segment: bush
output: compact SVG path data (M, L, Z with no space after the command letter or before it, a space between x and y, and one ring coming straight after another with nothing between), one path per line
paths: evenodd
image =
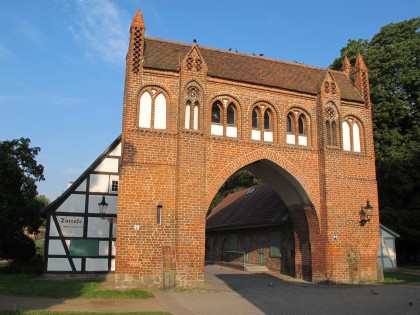
M8 260L12 262L23 263L28 261L35 255L36 251L35 243L33 239L22 233L17 233L10 235L2 235L0 242L0 257Z

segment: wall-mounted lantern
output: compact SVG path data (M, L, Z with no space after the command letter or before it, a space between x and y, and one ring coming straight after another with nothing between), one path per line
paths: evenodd
M98 202L99 210L99 211L101 215L102 220L106 219L107 220L111 223L116 223L117 219L116 217L106 216L106 212L108 205L108 204L105 199L105 195L102 196L102 200L99 204Z
M373 207L370 204L369 200L367 200L366 205L366 206L361 205L361 209L359 213L360 218L359 222L361 226L363 226L368 222L371 220Z

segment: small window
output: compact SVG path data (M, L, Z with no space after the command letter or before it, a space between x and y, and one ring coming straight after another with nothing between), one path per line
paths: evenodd
M214 123L220 124L221 122L221 110L219 105L217 102L213 104L212 109L212 116L211 120L213 124Z
M113 180L111 184L111 192L118 192L118 182L117 180Z
M305 135L305 121L303 116L302 114L299 118L298 123L298 129L299 135Z
M157 206L157 224L160 225L162 224L162 206L163 205L159 204Z
M235 120L235 105L232 103L228 106L227 111L227 125L235 125L236 121Z
M185 112L185 129L190 129L190 123L191 107L191 101L188 100L186 103Z
M271 130L271 121L272 117L271 112L268 108L264 113L264 129L267 130Z
M199 103L197 100L194 104L193 122L193 128L194 130L198 130L199 124Z
M292 114L289 114L287 117L287 133L293 133L292 122Z
M255 107L252 113L252 128L257 129L259 128L259 115L257 107L256 109Z

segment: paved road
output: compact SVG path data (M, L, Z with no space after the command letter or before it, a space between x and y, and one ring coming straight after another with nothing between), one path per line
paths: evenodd
M206 266L206 284L201 290L182 292L155 292L156 298L144 300L104 300L72 299L66 300L29 298L0 296L0 310L40 309L76 311L90 311L105 312L120 311L124 312L133 311L168 311L176 315L210 315L215 314L219 315L276 314L414 314L420 314L420 283L408 285L367 285L361 286L339 285L314 285L309 283L296 281L286 281L276 274L251 274L216 266Z

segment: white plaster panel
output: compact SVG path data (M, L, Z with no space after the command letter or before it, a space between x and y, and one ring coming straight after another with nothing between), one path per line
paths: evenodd
M115 259L112 259L111 262L111 271L115 271Z
M119 160L114 158L105 158L95 169L95 171L100 172L109 172L118 173L119 164Z
M101 237L108 238L109 236L109 223L106 219L98 218L89 218L88 221L88 231L87 236L90 237Z
M89 213L99 213L99 209L98 202L99 204L102 200L102 196L100 195L90 195L89 197L88 210ZM108 203L108 207L107 208L106 213L111 214L115 214L117 211L117 202L118 198L115 194L111 196L107 195L106 198L106 202Z
M305 136L298 136L298 144L302 146L307 146L307 137Z
M140 99L140 108L139 123L139 127L144 128L150 128L151 125L152 101L150 94L148 92L144 92Z
M63 203L57 210L57 212L65 212L84 213L85 211L85 194L72 194L68 196L68 197Z
M49 240L48 253L50 255L66 255L66 253L62 243L61 240Z
M235 127L227 126L226 132L226 136L228 137L237 138L237 127Z
M106 193L108 192L109 182L109 175L95 174L91 174L90 177L90 186L89 191L92 192L99 192Z
M289 144L293 144L294 146L295 142L295 135L291 134L287 134L286 137L286 143Z
M105 256L109 254L109 241L99 241L99 255L101 256Z
M122 146L122 145L123 144L119 143L114 150L109 153L109 156L121 156Z
M76 188L76 192L77 191L85 192L86 190L86 180L85 180Z
M80 258L74 258L72 259L73 261L74 266L75 264L76 271L81 271L82 259Z
M343 122L342 124L343 140L343 150L345 151L349 151L351 150L350 141L350 128L348 123L347 122Z
M190 127L190 105L186 105L185 112L185 129L189 129Z
M264 141L267 142L273 142L273 132L264 131Z
M48 258L48 262L47 269L49 271L71 271L71 267L68 259L66 258Z
M55 223L52 217L51 216L50 225L49 236L59 236L58 231L56 227Z
M359 127L356 123L353 126L353 147L355 152L361 152L360 138L360 134Z
M261 134L260 130L252 130L251 137L252 140L261 140Z
M96 258L86 258L86 271L108 271L108 259Z
M154 125L154 129L166 129L166 99L163 94L160 94L156 97L155 102L155 106Z
M212 124L211 127L211 134L214 135L223 136L223 127L222 125L218 125Z

